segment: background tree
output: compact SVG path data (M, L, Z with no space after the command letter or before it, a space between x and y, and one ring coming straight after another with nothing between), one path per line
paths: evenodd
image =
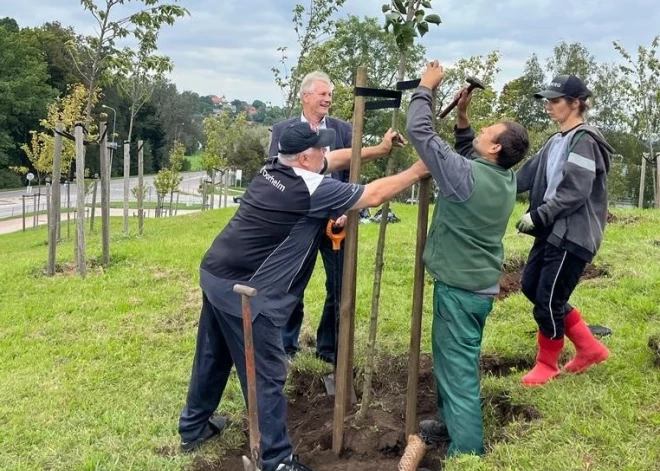
M228 113L224 113L219 116L209 116L204 121L204 130L206 138L206 142L205 153L201 160L201 166L211 178L211 200L210 209L214 209L215 191L215 172L222 171L224 176L229 167L228 159L246 130L247 126L247 117L246 113L241 113L235 119Z
M169 215L172 216L173 210L173 198L174 192L178 191L181 182L183 178L180 173L183 163L185 152L185 147L176 141L169 156L169 166L160 170L154 180L154 186L156 190L158 201L157 215L162 217L163 213L165 196L169 194L170 198L169 207Z
M294 15L293 21L298 43L300 50L296 62L293 66L288 67L287 47L282 46L276 49L282 54L279 67L272 68L276 83L281 90L285 101L283 118L289 118L295 110L299 109L299 101L298 96L300 83L304 75L301 71L301 65L312 48L330 35L333 24L331 17L342 7L346 0L311 0L308 10L302 4L296 4L293 11Z
M117 13L117 6L122 6L131 0L99 0L98 4L93 0L80 0L81 5L93 18L98 26L97 35L82 38L77 45L71 41L69 50L79 73L86 83L89 91L85 117L85 123L89 124L92 111L92 95L102 74L106 73L113 61L117 57L116 40L133 37L139 41L147 35L159 31L163 24L172 25L176 19L188 14L187 10L172 3L161 4L160 0L133 0L134 3L141 3L146 7L129 15L115 20L111 19L112 15Z
M77 47L76 43L78 39L72 27L64 27L58 22L48 22L39 27L23 29L23 34L32 39L40 50L47 65L47 78L46 83L53 88L61 95L66 94L70 85L81 81L77 74L75 69L75 65L71 56L67 51L67 47Z
M572 43L567 43L562 41L553 48L553 54L546 60L547 69L551 76L563 74L572 74L577 76L589 86L594 80L594 76L597 71L597 63L594 56L588 50L584 45L578 42Z
M23 143L31 141L30 131L36 129L45 112L45 104L56 96L55 90L47 84L47 65L33 37L20 31L15 21L7 18L0 22L0 186L20 186L20 180L8 167L13 166L24 166L28 164L19 147Z
M315 70L325 71L330 77L335 87L333 95L332 116L349 121L352 117L354 75L359 65L367 67L368 87L387 89L392 89L396 86L400 55L395 36L385 31L379 19L372 17L361 18L352 15L334 23L331 32L331 38L312 48L307 56L301 62L299 71L302 75ZM384 130L391 126L392 114L385 110L375 110L365 114L364 131L364 140L366 144L374 144L380 140ZM408 50L404 76L415 76L424 62L426 51L421 44L412 44ZM364 166L361 172L362 182L368 182L385 175L387 159L379 159ZM397 150L392 161L393 171L397 171L408 166L414 153ZM401 105L399 122L405 122L405 102Z
M657 51L660 44L660 36L656 36L652 41L650 47L639 46L635 60L617 40L613 43L615 48L624 60L626 64L620 65L620 69L630 82L631 86L627 89L629 98L627 106L631 115L632 127L631 131L638 136L645 136L648 148L644 150L649 154L648 169L652 175L654 202L655 207L660 207L660 193L658 187L658 181L660 170L660 164L656 172L653 158L659 149L657 144L654 148L655 134L660 114L658 109L660 94L660 61L657 55ZM640 184L640 198L639 207L643 206L648 201L644 197L645 186ZM646 161L642 161L642 168L643 176L646 176ZM642 178L641 183L647 179Z
M495 50L490 52L487 56L473 56L461 59L453 66L447 68L445 77L437 90L438 114L449 103L453 100L455 95L460 88L466 85L466 77L473 76L479 78L485 85L487 89L475 91L470 107L471 122L472 126L478 129L485 125L489 125L498 119L495 115L497 104L497 95L492 86L499 69L500 52ZM438 131L442 137L451 142L453 138L453 123L451 119L446 119L438 122Z
M157 31L149 30L142 33L137 33L140 42L137 50L125 47L114 62L116 69L117 83L119 88L130 103L128 141L132 142L133 129L135 118L143 105L149 101L155 88L156 80L162 80L167 72L171 71L173 67L171 60L165 56L153 54L157 49Z
M526 127L527 131L536 130L544 130L550 125L550 121L540 101L534 98L534 94L545 87L546 83L545 75L536 53L526 61L524 70L521 76L505 84L499 96L497 111L500 116L517 122Z
M270 135L268 129L262 126L247 127L241 138L237 140L235 147L228 153L227 162L227 166L232 169L238 169L242 170L243 180L242 187L255 176L266 161Z

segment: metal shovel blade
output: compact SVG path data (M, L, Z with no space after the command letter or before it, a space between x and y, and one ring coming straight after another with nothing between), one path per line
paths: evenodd
M334 397L336 393L336 386L334 373L329 373L323 377L323 379L327 395L331 397ZM357 398L356 393L354 387L351 391L351 404L357 404Z
M332 372L322 377L325 386L326 392L328 396L332 397L336 396L335 395L336 390L334 372L333 374Z

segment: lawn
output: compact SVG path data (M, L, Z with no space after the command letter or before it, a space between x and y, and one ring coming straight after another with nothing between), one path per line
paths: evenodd
M195 343L196 325L201 303L198 281L198 263L218 231L224 226L235 209L229 208L178 217L146 220L144 237L121 235L121 218L113 218L111 266L102 270L96 263L101 252L99 234L88 237L88 253L93 265L86 280L74 276L67 264L73 257L72 243L60 246L58 256L63 271L51 279L41 274L47 257L46 228L0 236L0 287L0 470L190 470L195 457L178 454L177 420L185 398ZM485 459L457 459L446 462L446 471L544 470L660 471L660 370L654 367L647 341L660 327L660 212L616 211L617 221L608 226L604 245L594 264L607 272L607 276L582 282L572 299L590 323L607 325L615 333L605 340L612 353L611 359L584 375L563 377L542 388L526 389L518 384L523 371L514 369L502 375L484 375L483 392L503 391L517 403L533 405L542 417L526 424L510 423L502 429L487 421L489 452ZM416 206L393 205L393 209L403 222L389 226L378 339L379 356L401 356L407 353L415 237ZM531 359L535 352L531 306L520 293L498 301L486 328L483 352L509 358ZM357 297L356 359L359 367L364 361L378 224L360 225L360 250ZM320 260L306 294L305 337L316 329L325 294L323 268ZM515 232L513 224L524 208L518 205L505 240L508 261L523 259L533 240ZM240 389L233 378L220 411L238 418L245 412ZM204 448L199 456L211 458L241 441L243 433L235 427L221 441ZM427 283L422 351L430 352L431 285ZM296 369L318 376L320 365L307 350L296 363Z
M190 163L190 171L198 171L202 170L201 164L201 160L204 156L204 152L202 151L198 151L191 155L186 156L186 158Z

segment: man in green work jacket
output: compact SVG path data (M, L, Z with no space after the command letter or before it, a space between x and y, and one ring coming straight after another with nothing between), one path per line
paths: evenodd
M517 123L503 122L482 129L477 137L470 127L466 111L470 98L466 90L461 90L455 132L457 153L435 133L432 116L432 92L444 79L444 71L438 61L429 63L409 106L407 128L409 138L439 187L439 193L423 257L427 271L434 279L434 314L432 332L434 371L437 387L439 421L425 421L420 424L422 437L431 442L450 441L448 456L460 454L484 454L480 388L479 359L484 326L498 292L503 260L503 237L516 200L516 177L512 167L523 159L529 148L527 131Z

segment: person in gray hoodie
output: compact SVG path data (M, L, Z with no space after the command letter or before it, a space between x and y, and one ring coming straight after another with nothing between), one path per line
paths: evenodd
M598 129L585 123L585 116L588 109L587 100L592 94L578 77L571 75L559 75L553 79L546 89L535 94L536 99L546 99L546 110L550 118L560 126L560 131L549 138L541 150L524 164L517 173L517 193L529 192L530 208L517 223L518 231L535 236L535 240L523 272L522 291L534 305L533 314L538 326L538 350L535 367L521 379L523 384L529 386L545 384L560 374L558 360L564 345L564 335L576 346L576 356L564 366L564 372L580 373L608 358L609 350L593 336L577 308L570 305L569 300L587 264L593 259L601 244L607 218L607 176L610 166L612 149Z

